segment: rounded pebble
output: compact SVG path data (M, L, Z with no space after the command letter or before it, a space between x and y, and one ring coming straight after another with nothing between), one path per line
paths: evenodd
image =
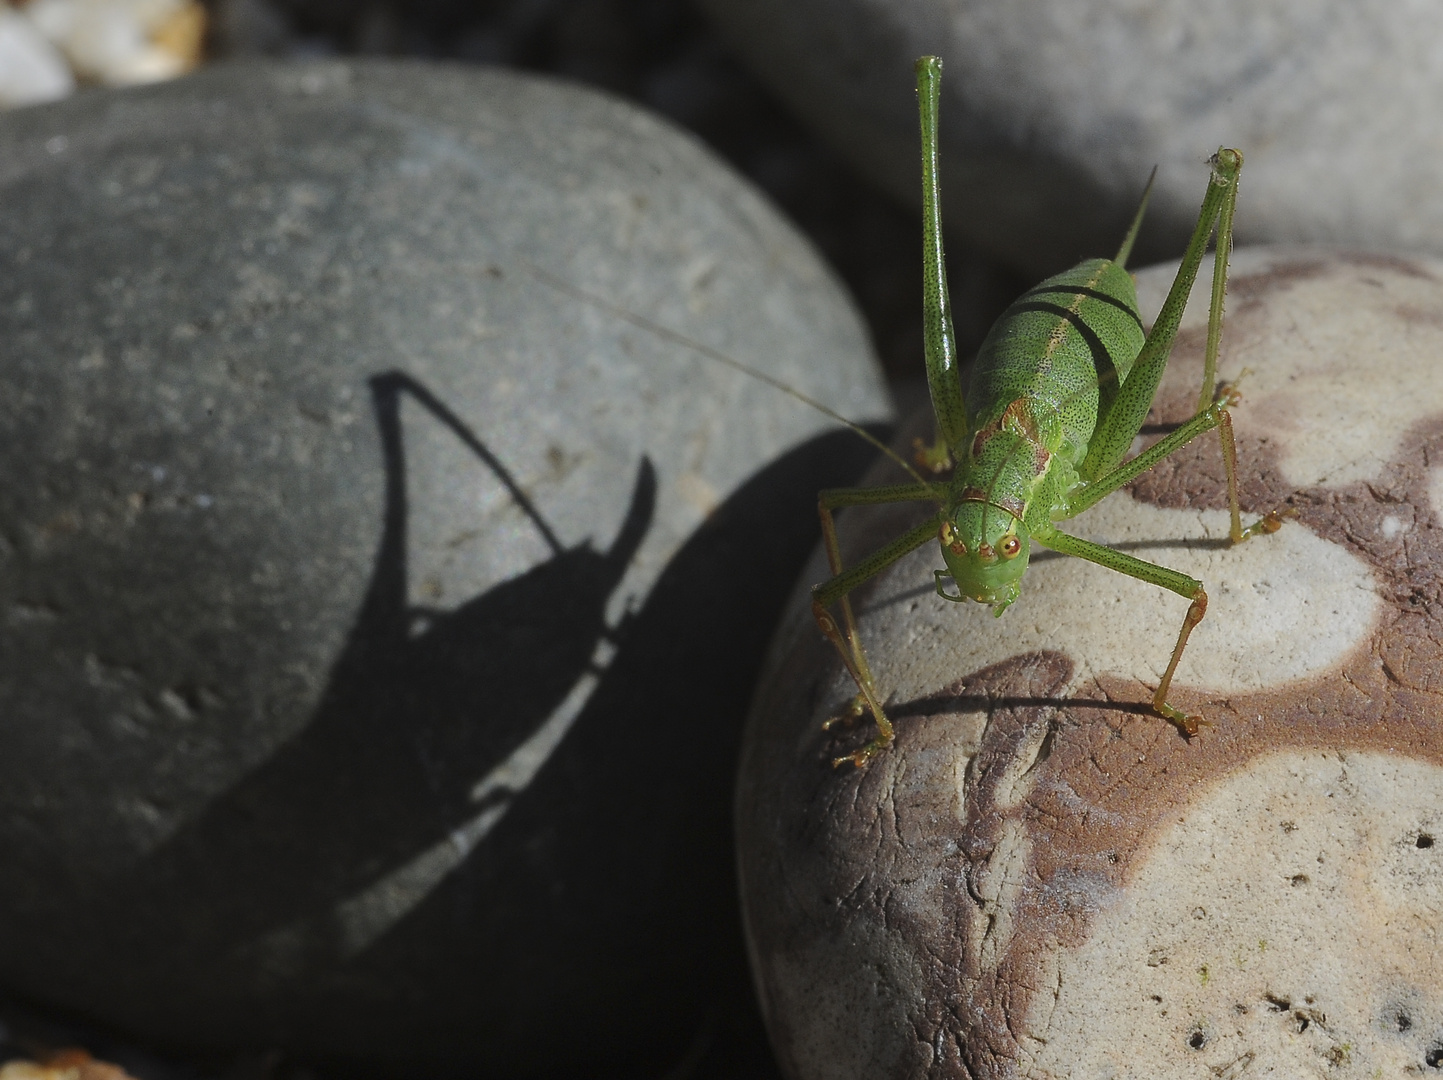
M932 591L940 554L930 543L852 595L872 669L899 734L865 769L829 764L870 738L871 722L823 731L856 690L800 602L781 632L747 730L736 808L745 914L766 1017L787 1075L797 1078L896 1076L1061 1078L1106 1075L1421 1075L1443 1056L1443 1005L1436 978L1443 917L1443 737L1434 705L1443 679L1443 369L1443 262L1301 249L1241 250L1234 258L1219 373L1242 394L1235 417L1245 516L1284 511L1281 530L1231 545L1218 438L1208 433L1066 525L1067 530L1199 577L1212 601L1178 669L1171 700L1207 723L1190 741L1149 707L1188 604L1180 597L1081 560L1035 552L1018 601L997 619L981 604L945 604ZM1203 274L1143 435L1150 440L1192 415L1201 378L1208 286ZM917 521L916 505L846 512L839 525L852 561ZM1156 312L1176 266L1139 274L1142 311ZM931 415L917 417L899 445L931 430ZM826 577L816 557L806 582Z
M658 330L669 327L864 421L887 416L886 393L853 307L803 239L690 137L618 100L540 78L433 64L223 64L170 84L89 95L0 117L0 746L0 983L168 1050L267 1050L406 1075L575 1073L606 1061L625 1071L664 1072L700 1039L741 1038L749 1005L726 819L741 718L771 625L815 535L815 489L852 480L872 451L811 408Z

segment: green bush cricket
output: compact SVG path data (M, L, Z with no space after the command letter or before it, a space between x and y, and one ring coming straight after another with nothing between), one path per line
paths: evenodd
M530 273L562 292L781 390L854 430L911 473L914 483L872 488L833 488L818 493L819 515L832 578L812 588L812 613L859 688L848 716L873 715L879 733L860 750L833 759L861 766L892 743L894 731L878 696L848 597L854 589L936 536L947 569L934 572L936 592L947 601L987 603L998 617L1017 599L1033 542L1175 592L1191 602L1151 706L1190 739L1206 721L1179 710L1167 700L1170 683L1192 631L1206 614L1207 595L1202 583L1190 576L1061 531L1054 524L1078 515L1211 428L1219 429L1234 543L1281 527L1281 515L1271 512L1247 527L1241 524L1234 439L1228 407L1239 400L1230 388L1215 396L1216 370L1241 153L1223 147L1214 155L1206 194L1181 266L1150 333L1144 335L1134 284L1125 266L1145 212L1151 181L1116 257L1089 259L1027 291L999 317L979 349L964 398L945 270L940 215L937 133L942 61L926 55L916 62L922 152L924 324L925 360L937 428L937 444L918 453L916 465L935 474L954 466L951 478L930 480L868 432L797 389L750 365L532 266ZM1147 417L1214 228L1217 236L1202 385L1195 416L1141 453L1124 460ZM939 512L855 565L844 569L832 514L842 507L914 501L934 502ZM841 607L841 626L830 612Z
M1235 447L1228 407L1238 399L1229 390L1215 398L1216 366L1241 153L1221 148L1212 159L1207 193L1178 274L1150 333L1144 336L1133 280L1124 267L1146 207L1146 195L1115 259L1090 259L1030 289L999 317L978 351L964 399L945 274L938 189L937 130L942 61L925 55L916 64L922 143L925 353L929 388L937 423L937 446L918 454L918 463L938 469L956 463L950 480L928 481L909 468L917 482L884 487L831 489L819 493L819 509L832 579L813 588L813 614L859 687L851 715L870 709L879 732L865 747L834 760L862 765L893 741L893 729L879 699L847 596L854 588L936 536L947 569L935 572L936 592L946 600L987 603L998 617L1018 597L1032 542L1173 591L1191 602L1151 706L1190 738L1205 721L1186 714L1167 701L1171 680L1192 631L1207 611L1207 593L1196 578L1060 531L1055 524L1076 516L1212 427L1220 431L1234 543L1281 526L1275 512L1243 528L1238 503ZM1196 276L1215 226L1217 237L1203 381L1196 415L1155 444L1125 462L1153 401ZM940 512L849 569L842 565L832 513L841 507L906 501L935 501ZM830 610L839 603L844 618L840 627Z

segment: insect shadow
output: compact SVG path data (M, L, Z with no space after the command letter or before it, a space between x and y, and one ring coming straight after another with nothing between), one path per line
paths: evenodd
M859 476L872 451L847 431L814 437L746 481L674 555L638 610L609 626L604 611L653 521L658 483L650 460L640 460L622 524L605 548L564 544L485 442L416 379L391 371L370 380L384 468L383 520L370 580L314 713L304 729L183 826L124 878L60 922L84 930L94 971L126 971L128 1027L134 1032L188 1030L195 1046L213 1045L246 1028L351 1075L547 1075L546 1058L594 1061L594 1076L663 1073L703 1032L771 1076L764 1035L750 998L730 847L730 795L742 719L771 631L818 532L811 492ZM445 612L408 603L405 399L451 431L504 485L550 549L545 561ZM499 787L477 802L476 783L530 738L584 678L595 684L569 731L523 791ZM497 1057L498 1033L553 1012L568 1018L554 1040L512 1063ZM405 877L439 850L452 859L423 891ZM458 839L489 811L503 812L474 847ZM354 914L360 897L373 926L357 938ZM593 662L602 641L616 646L604 672ZM350 1048L345 1062L327 1057L336 1045Z
M249 964L262 983L305 974L326 957L304 953L331 947L313 932L335 907L389 869L402 865L477 813L470 796L475 781L512 752L553 711L590 666L597 641L624 637L625 625L607 626L604 608L652 523L656 493L655 469L646 457L640 463L623 523L607 550L563 544L495 454L427 388L407 375L392 371L370 380L385 475L382 529L371 577L349 635L333 664L314 714L301 733L190 821L147 861L131 887L148 897L144 906L168 927L167 938L181 941L195 971ZM408 398L448 429L496 475L551 550L545 561L450 610L422 609L408 604L406 458L401 399ZM266 940L272 943L246 957L237 944Z

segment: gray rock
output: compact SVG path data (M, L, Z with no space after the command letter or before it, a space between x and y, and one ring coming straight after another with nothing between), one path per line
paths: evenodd
M941 118L945 216L950 229L1015 266L1051 273L1083 257L1113 253L1151 167L1160 166L1152 220L1137 259L1178 255L1197 211L1205 158L1222 145L1240 148L1248 158L1238 231L1240 242L1318 242L1443 251L1443 121L1436 107L1443 81L1432 51L1443 30L1443 10L1435 6L1283 0L1137 4L1124 0L1029 0L1007 3L967 0L898 4L867 0L810 0L782 5L759 0L703 0L703 5L790 106L883 186L911 202L918 200L916 118L910 65L920 53L938 54L947 62Z
M946 604L933 594L931 573L942 561L930 543L853 596L874 674L898 727L897 743L862 770L828 764L870 733L820 729L855 691L799 602L780 636L747 732L736 806L745 916L766 1015L785 1071L794 1078L1265 1075L1425 1075L1443 1051L1443 996L1436 977L1443 926L1443 737L1435 702L1443 672L1443 468L1443 261L1259 248L1235 256L1220 374L1242 380L1235 418L1245 511L1290 510L1279 532L1231 545L1218 441L1208 434L1069 523L1069 531L1184 571L1205 583L1211 603L1179 666L1171 700L1210 723L1189 741L1148 707L1188 604L1181 597L1078 559L1035 553L1019 600L998 619L980 604ZM1200 280L1145 434L1190 417L1201 378L1208 282ZM855 557L910 526L926 509L849 512L842 526ZM1157 311L1174 265L1138 275L1142 311Z
M778 391L578 296L581 288L756 365L855 418L885 417L886 397L853 308L803 240L689 137L623 103L549 81L475 69L363 62L223 65L179 82L15 112L0 123L0 985L172 1048L269 1046L413 1076L662 1067L746 1003L726 815L740 717L771 624L813 534L815 487L849 480L869 454L857 439Z

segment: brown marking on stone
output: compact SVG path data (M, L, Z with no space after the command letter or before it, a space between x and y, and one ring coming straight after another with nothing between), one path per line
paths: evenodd
M1348 264L1386 270L1408 277L1432 281L1437 280L1436 275L1425 266L1417 261L1403 256L1380 253L1348 253L1337 256L1339 261Z
M1225 318L1224 340L1237 329L1233 322L1252 313L1264 304L1273 293L1285 288L1351 267L1363 267L1414 279L1436 280L1435 274L1420 263L1405 257L1381 254L1349 253L1340 252L1326 255L1302 255L1290 258L1285 256L1260 272L1234 275L1229 277Z
M1093 896L1122 888L1148 856L1153 837L1185 814L1188 803L1212 783L1262 755L1285 749L1392 753L1443 765L1443 621L1443 530L1423 521L1389 539L1380 528L1384 516L1427 506L1428 462L1443 457L1443 418L1410 431L1400 456L1377 481L1341 489L1309 489L1293 494L1301 523L1328 540L1348 547L1372 567L1393 612L1333 670L1303 682L1215 699L1185 687L1178 696L1213 724L1198 737L1187 741L1145 707L1153 687L1105 675L1061 701L1030 703L1052 709L1053 736L1047 754L1033 766L1034 782L1022 803L1005 810L995 805L987 774L1007 753L1013 735L990 721L970 768L972 804L957 845L975 865L1007 818L1030 838L1029 860L1011 918L1015 933L995 972L965 971L962 1017L971 1017L963 1043L970 1076L1003 1075L995 1063L1018 1060L1017 1036L1034 988L1044 986L1048 957L1086 940L1092 910L1078 899L1077 882L1085 878ZM1220 469L1196 468L1204 456L1218 456L1215 443L1177 467L1169 481L1183 490L1183 505L1225 505ZM1001 665L962 680L951 692L992 699ZM968 955L965 939L956 948Z
M1128 488L1133 497L1166 509L1198 508L1227 509L1226 477L1217 434L1204 433L1132 482ZM1206 327L1189 327L1178 334L1169 362L1170 370L1159 389L1143 426L1144 446L1151 444L1195 415L1206 341ZM1282 471L1278 449L1273 440L1239 433L1236 438L1241 504L1245 514L1263 514L1280 508L1294 492ZM1229 355L1234 350L1242 351L1255 332L1253 321L1261 306L1231 314L1223 333L1223 347L1219 362L1220 373L1235 376L1236 370L1229 371ZM1284 266L1288 272L1278 276L1254 275L1258 289L1270 289L1315 276L1327 265L1317 260ZM1241 392L1246 396L1246 377Z
M921 893L918 904L884 903L877 909L890 931L917 944L938 986L957 986L959 996L928 999L910 1020L922 1046L944 1045L956 1048L957 1060L937 1063L926 1075L969 1076L979 1058L1003 1061L1016 1051L1005 1022L1009 1015L1022 1015L1030 992L1004 975L1013 965L984 977L969 954L967 934L956 931L974 921L981 878L1015 811L998 810L998 804L1008 801L999 790L1036 770L1048 757L1060 693L1072 678L1073 663L1060 653L1044 652L1015 657L955 683L940 695L903 707L906 748L893 747L910 762L955 754L958 743L981 742L967 769L970 807L957 807L955 789L927 781L908 786L890 805L900 846L885 857L893 872L908 873L903 863L921 870L934 859L949 885ZM936 821L956 821L963 827L952 833L936 829ZM970 727L980 710L986 710L982 731ZM852 894L867 907L881 897Z
M1434 326L1443 325L1443 310L1423 308L1413 304L1404 303L1393 306L1393 313L1402 321L1409 324L1424 324Z
M1335 260L1333 256L1308 255L1295 258L1284 258L1270 264L1266 269L1251 273L1229 275L1227 298L1248 301L1261 300L1271 293L1295 283L1314 279L1328 273Z
M751 913L782 930L789 950L805 935L823 955L871 925L906 949L934 993L906 1003L905 1031L916 1040L916 1057L896 1064L900 1074L976 1078L1009 1076L1023 1056L1020 1041L1034 997L1051 992L1049 959L1086 941L1098 903L1125 887L1147 859L1156 836L1186 816L1190 801L1263 755L1285 750L1387 753L1443 765L1443 530L1429 514L1429 470L1443 459L1443 417L1410 427L1390 464L1367 483L1293 490L1284 481L1272 440L1239 439L1243 505L1251 514L1290 505L1302 526L1356 554L1371 568L1384 605L1374 631L1331 669L1310 678L1260 691L1219 695L1181 686L1174 701L1213 723L1189 742L1147 706L1154 687L1106 673L1071 690L1074 662L1062 653L1023 654L964 677L938 694L889 707L898 725L897 744L864 770L834 775L821 736L776 776L785 792L766 795L767 804L800 809L771 847L795 857L818 851L805 874L791 865L776 880L806 883L818 896L782 892L775 903L786 910ZM1204 435L1134 483L1131 496L1162 506L1225 508L1225 486L1216 436ZM812 714L820 639L790 651L767 680L768 716ZM1007 838L1023 837L1025 855L1009 905L1010 935L984 969L976 936L999 932L986 918L993 860ZM1159 396L1148 424L1164 426L1187 420L1195 406L1196 385ZM1381 525L1387 516L1402 516L1410 527L1387 535ZM965 782L953 782L950 762L967 758ZM772 968L761 964L764 1000Z

